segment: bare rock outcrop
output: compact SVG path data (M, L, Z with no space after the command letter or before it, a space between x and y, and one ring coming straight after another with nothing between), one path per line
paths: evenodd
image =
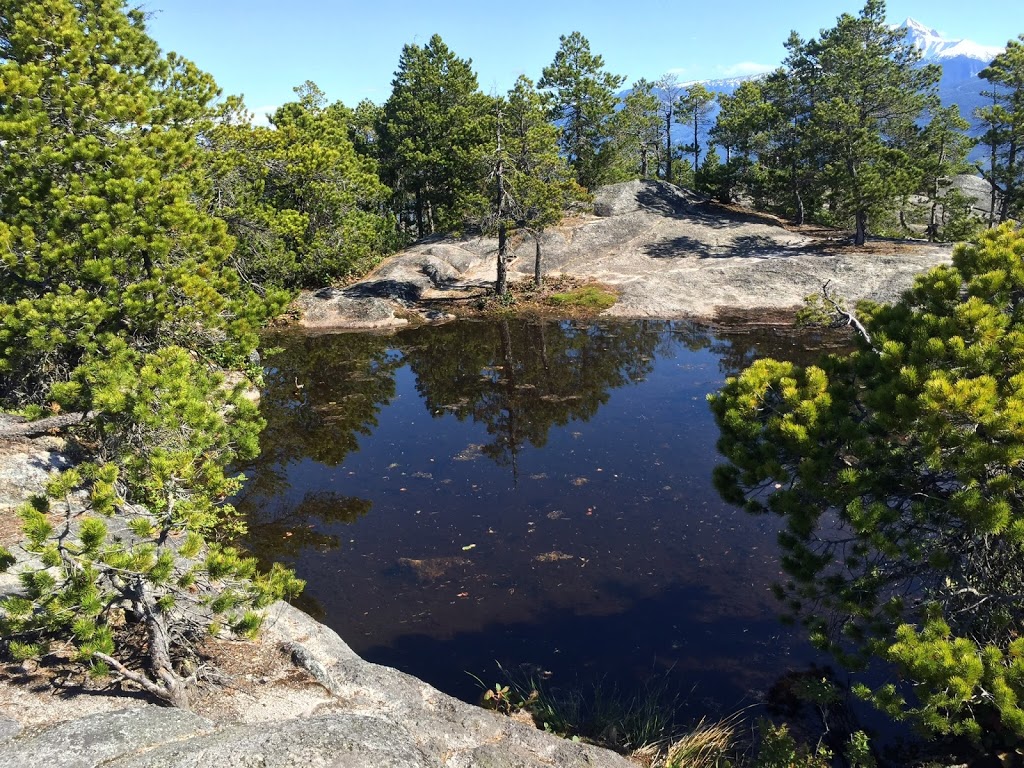
M600 281L617 289L621 299L606 314L619 317L710 318L735 310L779 310L799 307L805 296L817 292L827 280L832 290L850 300L892 301L911 285L914 276L950 259L952 247L912 241L872 240L866 248L853 248L845 238L788 230L779 220L736 207L718 205L684 189L659 181L631 181L604 187L595 195L594 214L570 217L544 233L542 240L544 274ZM304 326L319 328L395 327L422 310L420 302L433 299L461 299L484 293L495 283L497 242L490 237L430 238L390 258L363 280L345 290L306 295L300 300ZM531 279L534 266L533 237L512 237L511 280Z
M284 647L322 685L315 708L293 706L286 693L272 687L260 694L266 701L251 701L249 710L260 710L262 704L273 704L274 716L221 718L206 711L205 716L149 705L114 711L102 711L44 726L17 728L16 713L9 713L8 729L0 731L0 768L202 768L206 766L280 768L391 766L470 768L476 766L531 768L549 767L628 768L636 764L606 750L561 739L514 720L453 699L417 679L396 670L362 661L335 633L289 605L280 602L269 609L262 643Z

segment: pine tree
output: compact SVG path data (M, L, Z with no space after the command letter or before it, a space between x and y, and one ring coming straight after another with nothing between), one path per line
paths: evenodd
M801 68L813 72L814 102L808 127L823 155L822 177L829 193L829 203L840 218L853 221L856 245L864 244L870 219L893 206L895 200L913 191L916 184L915 160L901 138L912 135L912 126L936 100L936 86L940 72L936 65L920 65L921 52L905 39L906 29L888 27L885 20L885 3L881 0L868 0L858 16L841 15L834 27L792 51L801 62Z
M893 306L862 305L855 316L830 296L823 303L860 328L859 350L804 367L768 359L755 362L711 399L722 434L719 447L729 463L715 470L716 483L725 498L756 513L771 511L787 522L779 541L788 581L777 590L789 611L803 618L813 640L855 670L876 657L890 664L893 682L856 689L896 718L910 718L932 732L1014 739L1024 734L1024 641L1019 636L1024 614L1022 479L1020 468L1024 455L1024 302L1024 235L1007 226L984 233L978 246L958 246L951 265L934 268Z
M870 222L888 215L920 188L924 171L917 127L938 104L935 90L940 71L936 65L922 65L920 51L905 39L905 31L885 24L885 4L880 0L869 0L858 15L842 14L834 27L807 41L792 33L785 44L787 55L780 68L757 84L764 103L741 105L731 100L724 101L723 127L716 134L730 139L747 134L757 160L745 170L746 181L758 203L802 222L808 219L835 226L853 226L856 244L864 244Z
M720 110L711 132L711 138L725 149L726 155L722 176L722 193L727 202L734 198L737 186L743 186L746 192L751 192L754 186L751 172L754 167L757 152L765 148L762 138L772 119L772 108L766 100L762 84L757 81L745 81L731 94L719 94L718 99Z
M825 150L819 147L812 120L816 104L823 94L818 84L820 74L815 64L804 55L805 42L793 31L785 44L787 55L781 67L766 77L764 91L766 101L771 105L765 137L766 151L758 153L764 173L764 190L771 207L792 216L799 225L812 216L820 216L819 204L823 197L821 176L825 163Z
M249 634L260 626L257 607L300 584L280 568L263 578L237 551L217 541L244 527L224 501L240 484L227 467L254 452L261 421L239 387L226 386L221 367L246 368L256 343L255 326L279 307L248 292L230 265L234 243L224 223L195 206L205 182L197 138L210 124L217 87L210 77L174 54L164 56L145 32L143 12L128 9L122 0L0 1L0 383L0 406L38 416L46 408L78 414L69 434L88 458L52 481L46 496L21 509L25 537L21 547L34 558L20 565L22 593L0 599L2 651L16 658L40 655L54 639L67 644L96 671L115 671L157 696L185 706L195 645L212 626ZM6 568L15 560L3 551L0 560Z
M692 129L693 142L685 149L693 155L693 169L700 169L700 162L701 146L699 142L700 132L708 127L710 120L710 115L715 102L715 97L702 83L694 83L687 87L679 98L676 105L676 111L680 116L685 116L688 124Z
M616 92L626 78L604 71L603 57L591 53L589 41L578 31L560 38L560 46L551 65L544 68L538 87L551 90L549 118L561 127L561 148L582 187L592 190L608 180L614 164L614 148L611 123L618 100Z
M327 104L326 97L312 82L295 89L298 99L279 107L271 117L272 128L257 127L231 113L204 136L208 151L206 156L213 179L209 208L227 223L237 242L235 265L254 285L294 288L322 286L340 278L363 274L397 244L397 232L386 208L391 192L379 181L377 160L357 151L351 137L369 145L365 113L360 127L354 114L341 103Z
M987 93L992 100L992 105L981 109L979 116L987 127L987 131L981 142L991 147L989 180L993 191L993 212L998 200L998 221L1002 222L1012 217L1017 218L1024 216L1024 35L1020 35L1017 40L1010 40L1004 52L998 55L978 76L992 85Z
M568 205L586 198L586 192L576 183L570 168L558 151L559 130L547 120L544 99L527 77L521 75L513 88L496 108L495 135L496 140L492 160L495 182L494 205L487 228L497 232L499 243L496 293L503 296L507 289L508 240L511 233L519 229L532 235L535 247L534 281L539 287L542 274L542 237L545 229L560 222Z
M612 130L615 142L618 167L625 178L652 178L658 173L658 160L661 147L661 119L659 115L660 102L654 92L654 85L645 79L641 79L634 83L612 119Z
M471 61L458 58L436 33L424 47L413 44L404 46L392 86L392 93L384 105L377 131L383 181L392 188L400 217L410 206L418 237L423 237L439 229L459 228L467 218L479 213L487 206L479 184L486 164L485 151L489 136L485 121L492 112L490 100L480 92Z
M672 129L676 116L675 110L682 88L676 75L671 73L667 73L661 76L654 86L659 103L659 112L662 122L662 140L664 167L662 178L670 183L674 181L673 170L674 148L672 138Z
M921 172L919 190L928 200L928 217L927 234L930 240L947 239L944 226L963 204L961 193L951 186L953 176L970 172L971 168L967 161L967 157L976 142L965 133L971 124L960 115L958 105L946 108L938 107L932 110L930 122L920 132L914 143L919 148L917 154ZM957 235L966 234L961 230ZM968 239L963 236L955 239Z

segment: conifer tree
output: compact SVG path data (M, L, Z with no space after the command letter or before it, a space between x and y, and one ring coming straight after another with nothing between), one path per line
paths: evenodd
M711 399L722 436L718 446L729 463L716 470L715 481L723 496L755 513L773 512L787 524L779 539L787 582L777 589L789 612L803 618L813 640L855 670L875 657L891 664L892 681L858 691L896 718L910 718L933 733L958 733L1011 740L1024 735L1024 641L1020 636L1024 588L1024 514L1020 502L1024 489L1024 389L1024 234L1007 226L984 233L978 246L958 246L951 265L934 268L893 306L862 305L855 316L831 296L822 305L859 327L859 350L804 367L768 359L755 362Z
M612 129L617 148L616 152L619 171L625 178L653 178L658 171L661 142L661 120L659 114L660 103L653 90L655 85L644 79L640 79L633 84L629 92L622 101L621 108L613 115Z
M223 366L246 368L256 343L255 326L279 306L251 295L229 264L234 243L223 223L195 206L203 181L197 137L209 124L217 86L209 76L175 54L163 55L145 32L143 13L118 0L1 0L0 5L0 343L0 407L38 416L46 410L76 414L69 432L87 458L52 481L47 495L22 508L27 559L0 552L4 568L19 560L22 593L0 599L0 650L16 659L45 653L51 640L65 642L96 671L113 671L172 703L186 705L196 644L212 626L249 634L261 621L253 609L299 585L279 568L265 577L223 540L243 526L225 500L240 482L228 469L234 460L253 454L261 424L255 409L219 372Z
M863 244L871 221L882 218L919 190L925 170L917 128L938 105L936 87L940 69L934 65L922 65L920 51L906 39L905 30L887 26L883 0L869 0L858 15L842 14L835 26L806 41L793 32L785 44L787 55L781 66L757 85L764 103L748 109L731 100L724 101L723 125L716 134L730 139L747 134L755 143L756 162L746 171L746 180L758 203L792 217L800 224L809 218L825 224L853 227L857 244Z
M894 201L913 190L916 185L915 161L901 137L911 136L913 123L936 101L936 85L941 71L934 65L921 65L921 52L906 39L906 30L886 25L884 0L868 0L858 16L841 15L835 26L792 51L802 69L813 73L814 100L808 128L823 155L822 178L829 191L829 202L839 217L853 221L856 245L865 243L870 218L893 206Z
M988 129L981 142L991 147L989 178L993 191L993 211L998 200L998 222L1024 216L1024 33L1015 40L1008 41L1005 51L997 56L978 76L991 84L987 93L993 104L980 110L980 117Z
M672 136L672 130L676 117L676 104L683 88L679 83L676 75L672 73L666 73L660 77L654 85L654 89L659 102L659 112L662 122L662 142L664 162L664 170L662 178L670 183L674 183L673 168L674 150Z
M676 105L676 112L680 115L685 117L688 124L692 129L693 142L685 149L693 155L693 169L700 169L700 162L701 146L699 142L700 131L707 128L710 122L710 116L716 98L702 83L694 83L687 87L679 98Z
M533 236L535 249L534 280L536 285L540 285L542 274L542 239L545 229L560 222L568 205L586 198L586 193L576 182L566 160L558 151L559 130L547 120L544 99L527 77L521 75L513 88L497 107L497 117L494 128L496 140L492 160L495 182L494 207L489 217L488 229L496 231L499 240L497 293L503 296L507 289L508 238L513 231L520 230Z
M246 278L257 286L314 287L366 271L397 244L397 232L386 208L391 192L379 181L377 160L355 150L353 135L366 147L370 141L365 123L359 127L354 113L339 102L330 105L315 84L309 82L295 89L298 99L279 107L270 118L272 127L255 127L233 112L204 134L212 182L210 209L228 223L231 234L236 238L235 265Z
M559 48L551 65L544 68L537 87L551 90L549 118L561 127L561 149L576 174L576 180L582 187L592 190L609 179L614 165L614 150L611 123L618 100L616 92L626 78L604 71L604 58L591 52L589 41L578 31L561 37Z
M970 125L960 114L958 106L954 105L947 108L937 107L932 110L930 122L919 133L914 142L918 149L917 156L920 167L919 191L928 199L928 216L927 235L930 240L949 239L948 235L954 235L953 239L967 239L971 228L963 229L964 219L962 212L965 202L963 193L951 186L953 176L970 172L971 168L967 161L968 155L976 143L966 132ZM946 223L954 223L954 227L959 226L959 231L944 232Z
M404 46L392 84L392 93L383 108L377 133L383 180L393 190L400 217L410 206L418 238L440 229L458 228L469 217L483 210L487 204L479 183L486 172L486 150L489 134L485 121L491 113L491 102L479 89L471 60L458 58L436 33L425 46L412 44Z
M809 218L820 216L819 201L823 198L821 172L825 164L825 150L817 145L818 134L813 129L812 117L816 104L823 94L819 85L820 73L816 65L803 54L806 43L793 31L785 44L787 55L781 67L765 78L764 93L771 108L765 140L769 151L760 154L766 192L774 208L792 216L799 225Z

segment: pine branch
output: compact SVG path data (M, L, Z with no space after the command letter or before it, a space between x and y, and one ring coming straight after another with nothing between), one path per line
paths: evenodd
M96 651L91 655L102 661L112 668L122 677L134 683L147 692L165 701L172 701L172 695L168 687L157 684L141 673L131 670L115 658L104 653Z

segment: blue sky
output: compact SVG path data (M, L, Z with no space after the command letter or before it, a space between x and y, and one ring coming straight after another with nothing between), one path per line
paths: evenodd
M683 80L706 79L751 73L778 65L784 53L782 45L792 28L806 38L833 24L840 13L860 11L862 0L761 0L608 2L604 0L517 0L507 3L474 0L362 2L315 0L141 0L150 14L149 31L165 51L177 51L213 74L225 93L244 94L248 107L258 114L293 98L292 88L308 79L316 82L332 101L339 99L352 106L365 97L380 104L386 99L403 44L426 42L436 31L459 57L472 59L482 90L503 94L521 73L537 79L558 48L559 36L579 29L589 40L593 52L603 55L608 70L632 80L642 77L653 79L672 70ZM887 14L893 24L912 17L951 38L967 38L984 45L1001 46L1024 31L1024 1L1007 0L889 0Z

